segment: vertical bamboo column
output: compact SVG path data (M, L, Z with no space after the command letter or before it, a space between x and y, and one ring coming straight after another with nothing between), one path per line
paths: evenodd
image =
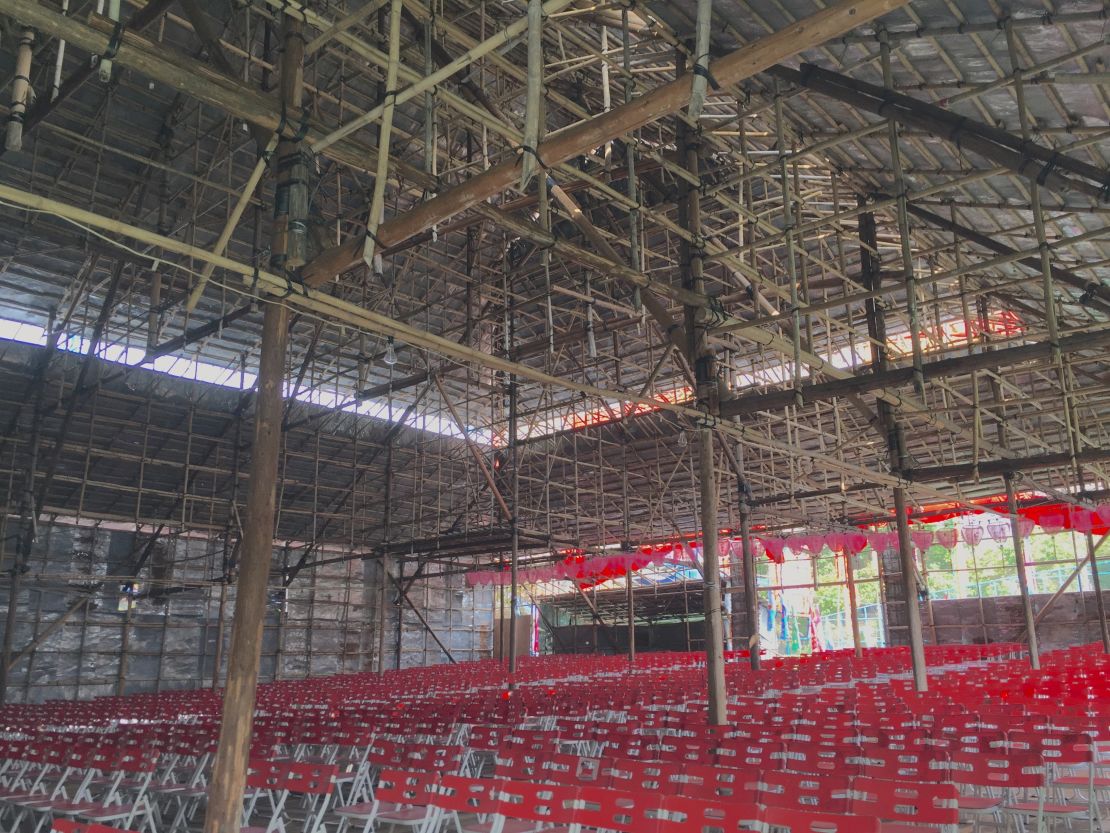
M1088 531L1085 536L1088 559L1092 575L1092 585L1096 601L1096 609L1098 614L1101 639L1105 653L1110 653L1110 623L1108 623L1100 577L1097 553L1097 547L1092 532Z
M23 121L30 102L31 92L30 78L34 37L34 30L29 28L22 31L17 49L15 74L12 83L12 96L5 139L5 149L9 151L18 151L22 149Z
M229 650L227 677L219 741L210 787L208 808L203 829L205 833L237 833L242 824L243 796L246 780L272 552L283 402L283 385L289 326L289 309L278 302L265 303L249 485L245 516L240 568ZM304 43L301 22L288 16L283 20L284 46L281 81L283 101L298 109L302 100ZM275 223L275 232L307 219L307 203L304 214L290 216L287 224ZM282 266L286 265L291 251L274 247L273 258ZM289 150L300 156L300 147Z
M1008 471L1004 476L1008 509L1019 589L1025 623L1030 664L1033 669L1040 669L1039 645L1036 630L1036 622L1028 585L1022 535L1020 530L1016 496L1013 483L1014 475Z
M219 743L214 767L204 833L234 833L241 825L243 791L246 778L272 549L276 483L281 432L282 390L289 318L288 307L269 302L265 307L249 489L246 510L240 568L229 649L227 677Z
M685 313L688 358L695 371L698 406L705 414L697 430L701 521L703 540L703 596L705 619L705 643L708 684L708 723L722 727L727 721L727 696L724 673L724 641L718 543L718 507L713 424L718 403L715 357L709 343L706 310L687 307ZM680 204L680 223L693 234L690 242L682 242L683 287L704 293L703 259L704 254L701 233L699 189L686 184ZM700 178L701 130L689 127L679 119L676 136L679 154L689 172ZM686 69L680 57L679 73Z
M894 179L897 204L897 216L903 276L906 293L914 373L914 387L919 396L924 394L923 363L918 314L916 275L914 271L907 203L907 192L899 145L899 127L893 119L888 119L887 123L892 172ZM887 89L893 89L893 85L888 34L885 27L879 27L880 53L884 84Z
M740 507L741 540L742 544L743 576L750 632L748 642L751 669L758 671L761 667L759 621L759 606L755 567L754 551L752 541L749 503L743 501Z
M862 645L858 609L857 590L855 582L853 559L855 554L845 551L844 555L845 561L845 574L848 591L850 621L853 640L854 655L858 658L862 657Z
M509 400L508 437L511 492L511 510L510 527L511 539L510 568L511 574L509 626L509 678L511 686L517 667L517 612L519 588L518 584L519 536L518 510L519 506L519 452L517 438L518 385L515 376L509 375ZM510 311L510 344L512 340L512 315Z
M898 542L911 654L912 671L915 689L919 691L927 691L928 684L920 610L918 600L916 569L912 540L910 536L905 489L897 486L893 491L897 526ZM903 456L898 452L899 459Z
M893 491L898 537L898 544L914 683L917 691L926 691L928 686L920 611L918 603L918 586L912 539L909 530L905 489L899 485ZM862 212L859 217L858 231L860 244L861 280L866 290L877 291L881 284L881 264L878 254L877 230L874 215L870 212ZM881 305L873 298L865 301L865 311L873 358L871 364L875 371L885 370L887 365L885 316ZM887 442L892 470L897 473L903 468L905 455L903 438L894 413L888 403L880 401L877 405L881 426ZM897 147L895 135L892 147ZM880 569L883 555L879 554Z

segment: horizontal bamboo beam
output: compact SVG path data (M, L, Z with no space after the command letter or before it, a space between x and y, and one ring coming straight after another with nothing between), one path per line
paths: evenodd
M910 203L906 206L910 213L937 228L949 231L996 254L1009 255L1016 254L1017 250L986 234L962 225L942 216ZM1096 280L1086 279L1072 271L1053 264L1051 270L1053 279L1069 285L1080 290L1084 295L1088 304L1110 313L1110 288ZM1034 270L1039 274L1042 268L1041 258L1037 256L1028 256L1015 261Z
M747 395L720 404L722 416L739 416L764 411L778 410L797 403L799 396L805 405L845 396L910 384L915 369L907 367L864 374L772 393ZM1061 339L1056 346L1047 341L984 352L926 363L922 367L923 378L927 381L984 370L992 370L1030 363L1038 363L1052 359L1055 346L1063 354L1089 350L1102 350L1110 346L1110 328L1090 332L1086 332Z
M1059 467L1067 467L1073 465L1071 453L1064 452L1019 458L1007 458L995 460L982 461L976 464L962 464L906 469L901 472L902 476L913 483L923 483L941 481L963 481L978 477L995 477L1014 472L1027 472ZM1110 448L1090 448L1075 454L1074 464L1087 465L1100 463L1110 460Z
M735 84L791 56L843 34L857 26L904 5L907 0L857 0L853 2L840 2L713 62L711 72L722 86ZM679 78L621 106L551 135L535 150L543 165L550 167L601 145L617 136L633 131L679 110L689 101L690 79ZM521 159L496 166L389 220L376 230L379 243L382 247L397 244L514 185L520 179ZM365 236L359 236L319 255L302 268L302 277L308 285L317 285L354 266L361 260ZM29 2L25 0L2 0L6 2Z
M1052 149L915 98L888 90L811 64L803 64L800 70L777 66L770 71L777 77L860 109L927 132L938 138L975 152L1027 179L1064 195L1078 191L1099 202L1107 202L1106 183L1108 172Z

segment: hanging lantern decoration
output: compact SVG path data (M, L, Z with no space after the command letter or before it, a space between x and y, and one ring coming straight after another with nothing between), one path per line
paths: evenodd
M978 525L967 525L962 527L961 531L961 535L965 543L973 547L980 543L983 537L984 529Z
M959 538L959 531L953 527L949 529L935 530L935 538L936 544L948 551L953 550L957 545Z
M1010 524L1004 521L994 521L989 523L987 529L991 539L997 542L1003 542L1012 537L1012 532Z
M779 537L757 539L762 545L768 558L776 564L783 564L785 560L784 551L787 545L787 540Z
M916 548L922 552L927 551L933 545L934 539L934 533L930 530L917 530L910 533L911 540Z
M844 548L847 553L853 555L857 555L863 551L868 545L869 541L867 536L859 532L852 532L844 534Z
M1017 522L1020 537L1027 538L1031 535L1036 523L1031 519L1020 515Z

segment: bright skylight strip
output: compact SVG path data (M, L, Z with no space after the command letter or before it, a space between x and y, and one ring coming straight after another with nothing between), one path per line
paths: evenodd
M248 390L256 384L256 374L201 361L184 356L164 355L153 361L145 368L170 376L238 390ZM298 392L296 399L303 402L389 422L397 422L406 411L407 403L394 401L391 406L386 400L368 399L355 403L350 401L351 397L334 392L315 389ZM41 346L47 343L47 330L37 325L0 318L0 339ZM462 436L453 420L417 410L406 419L406 424L418 430L458 439ZM135 366L145 357L145 350L109 343L98 350L98 358L112 363ZM82 355L88 348L88 340L77 334L59 340L59 350ZM475 442L488 447L494 444L493 432L488 429L468 428L468 437Z

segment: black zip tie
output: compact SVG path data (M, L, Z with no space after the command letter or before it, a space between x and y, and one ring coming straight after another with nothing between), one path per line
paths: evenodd
M289 297L295 293L296 287L300 288L302 294L306 297L308 296L308 288L299 280L295 281L291 272L286 270L282 273L286 283L284 294L280 296L279 301Z
M522 143L518 148L523 153L527 153L533 156L542 169L546 171L548 167L536 149ZM553 185L553 180L548 176L548 183Z
M1060 154L1058 150L1053 152L1048 161L1043 166L1037 178L1037 184L1043 186L1055 167Z
M283 99L281 105L279 122L274 132L278 135L279 139L283 137L283 133L288 125L286 102Z
M117 20L114 27L105 51L98 57L101 61L114 59L118 53L121 44L124 27L122 20Z
M700 63L695 63L692 70L692 74L696 76L705 78L713 90L717 91L721 88L719 83L713 75L708 65L703 65Z

